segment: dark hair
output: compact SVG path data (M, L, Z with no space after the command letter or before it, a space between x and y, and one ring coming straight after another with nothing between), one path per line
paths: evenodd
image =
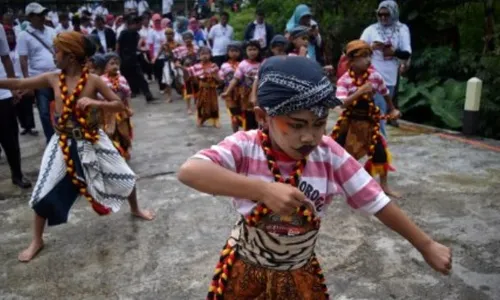
M260 42L256 40L252 40L247 42L244 48L245 52L245 57L248 58L246 54L246 51L248 47L256 47L259 51L259 53L255 60L258 62L261 62L262 60L263 55L261 47Z
M228 13L224 11L220 13L220 16L221 18L225 16L229 21L230 16L229 13Z
M94 20L94 22L98 21L105 22L105 20L103 16L101 15L97 15Z
M255 15L264 17L265 15L265 13L263 9L256 9Z
M96 50L96 47L94 43L89 37L85 36L83 36L84 40L84 47L85 59L91 57L95 54ZM84 63L84 61L80 62L83 63Z
M65 12L61 12L58 17L59 17L59 19L60 21L69 20L69 14Z

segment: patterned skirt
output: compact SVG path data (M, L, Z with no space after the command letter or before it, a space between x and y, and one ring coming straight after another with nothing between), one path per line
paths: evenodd
M240 98L241 108L244 115L245 123L243 127L245 131L256 129L260 128L259 127L254 111L254 106L250 101L250 97L252 88L248 86L244 85L240 87Z
M197 117L201 125L206 121L212 119L215 123L219 118L219 111L217 91L216 89L217 87L215 84L203 82L200 82L199 87L198 95L196 104L197 108Z
M132 146L133 132L133 128L131 120L125 113L114 113L112 114L105 114L105 122L104 127L105 131L108 135L117 149L118 149L120 153L126 160L130 159L130 150Z
M99 130L99 141L93 144L85 140L70 139L70 155L74 162L78 179L84 181L87 185L87 190L97 202L116 213L133 190L136 182L136 176L107 135L103 130ZM46 148L42 159L39 176L30 200L30 205L38 215L47 219L49 226L61 224L67 222L68 214L71 207L80 195L78 190L73 184L66 170L66 164L59 143L59 134L55 133Z

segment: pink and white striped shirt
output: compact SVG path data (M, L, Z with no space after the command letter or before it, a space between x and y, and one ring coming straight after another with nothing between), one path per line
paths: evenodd
M182 45L172 50L173 55L175 59L181 60L185 59L188 55L189 54L189 50L187 46L186 45ZM199 48L197 45L193 45L193 55L197 56Z
M131 95L131 90L129 85L127 81L123 76L119 75L119 87L118 91L114 91L120 98L122 101L126 101ZM101 78L107 85L109 88L113 89L113 84L107 75L102 75Z
M232 79L234 76L234 74L238 68L239 62L233 63L231 64L230 62L226 62L222 64L222 65L219 72L219 77L220 79L225 81L226 84L230 84L229 83Z
M219 70L218 66L214 63L209 63L205 65L202 64L202 63L198 63L188 68L187 69L188 72L190 76L195 77L199 79L204 79L207 75L218 76Z
M233 77L241 81L247 85L248 87L252 87L253 81L256 75L257 75L261 64L258 62L253 62L246 59L245 58L238 66Z
M378 184L364 169L358 162L330 137L324 136L320 144L308 157L307 162L303 171L298 188L303 192L314 209L317 216L324 217L327 208L336 197L340 196L345 198L349 206L358 211L368 214L375 214L391 201ZM226 138L221 142L208 149L202 150L192 157L195 158L209 160L227 169L251 178L257 178L267 182L273 182L274 178L268 167L266 157L263 151L257 129L249 131L240 131ZM248 215L257 204L253 201L238 198L233 200L233 205L241 215ZM277 160L282 174L290 174L296 161L283 161Z
M349 96L356 92L358 88L355 84L353 79L349 74L349 72L346 72L338 79L337 84L336 97L340 100L345 100ZM367 80L372 86L375 91L379 93L383 96L389 95L390 93L387 87L381 74L376 71L371 67L368 71L370 74Z

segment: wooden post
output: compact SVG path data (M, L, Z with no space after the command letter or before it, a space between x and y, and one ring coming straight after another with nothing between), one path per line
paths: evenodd
M479 78L473 77L467 83L466 97L465 102L463 120L463 129L462 131L464 135L475 135L477 130L478 125L480 104L482 89L482 82Z

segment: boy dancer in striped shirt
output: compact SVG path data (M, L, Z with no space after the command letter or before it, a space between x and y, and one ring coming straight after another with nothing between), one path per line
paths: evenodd
M223 250L209 289L208 299L329 299L327 289L314 249L321 220L336 194L345 196L348 205L359 211L374 215L389 227L399 233L417 248L431 267L447 275L451 268L451 250L436 242L417 227L387 196L362 166L331 138L324 135L329 109L340 103L334 97L334 89L320 66L311 60L303 57L272 57L265 62L259 72L258 105L255 109L256 115L264 129L238 132L228 137L217 145L199 152L182 166L178 175L181 182L202 192L233 197L235 208L241 216Z

